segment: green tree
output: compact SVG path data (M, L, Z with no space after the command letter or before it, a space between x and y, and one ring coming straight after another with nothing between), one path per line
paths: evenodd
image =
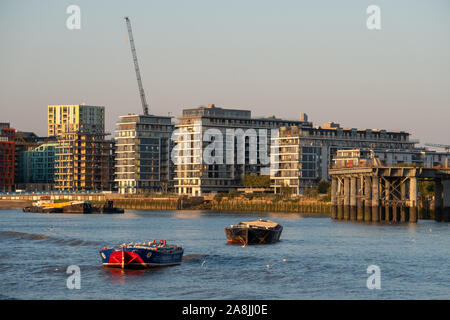
M293 189L286 185L283 185L282 187L281 185L280 192L283 198L285 198L291 196L293 192Z
M322 180L318 183L317 188L317 192L320 194L326 194L330 188L330 184L329 182L325 180Z
M223 193L218 193L214 196L214 200L218 202L219 202L223 199L224 195Z
M232 190L228 193L228 196L231 200L232 199L241 195L237 190L234 189Z
M253 188L266 188L270 187L270 176L266 175L265 175L246 174L244 177L243 181L243 185L246 187Z
M318 193L317 188L311 187L305 187L303 191L303 195L307 197L311 197L314 198L318 196Z
M429 198L433 197L435 188L435 184L434 181L419 181L418 184L418 190L424 197Z

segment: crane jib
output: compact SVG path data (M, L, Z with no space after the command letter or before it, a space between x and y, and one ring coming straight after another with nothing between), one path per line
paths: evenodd
M144 115L148 115L149 114L148 109L148 105L146 100L145 93L143 87L139 68L137 56L132 32L131 23L129 17L125 17L126 22L128 31L130 45L134 64L140 97L144 114Z

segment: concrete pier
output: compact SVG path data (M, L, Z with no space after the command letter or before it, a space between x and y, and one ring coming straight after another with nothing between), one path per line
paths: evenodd
M391 208L390 203L389 199L390 201L390 181L386 180L383 182L385 183L384 188L385 189L384 202L385 204L383 208L384 210L384 217L382 217L383 220L387 222L391 221L391 215L390 210Z
M377 222L380 221L380 209L379 204L380 200L379 189L379 178L377 177L372 177L372 188L371 186L372 192L372 200L371 217L373 222Z
M450 220L450 179L446 179L443 183L443 214L442 221L449 222Z
M404 184L401 184L400 189L401 199L402 203L400 207L400 222L405 222L407 221L406 212L406 208L407 208L404 203L406 200L407 199L406 194L406 184L402 183Z
M362 178L358 178L356 181L357 193L356 203L357 211L356 215L357 215L356 219L359 221L363 221L364 219L364 207L363 209L364 202L364 198L363 200L364 195L363 184L363 180Z
M351 177L350 180L350 220L356 220L357 216L356 213L357 193L357 188L356 177Z
M450 213L450 169L412 167L356 166L357 167L330 168L329 172L332 178L332 218L355 221L393 223L418 222L418 180L432 180L436 181L435 196L435 216L437 221L449 221Z
M409 217L409 221L412 222L417 222L418 217L417 198L417 178L412 176L409 180L410 186L409 191L410 189L410 204L409 208L410 210Z
M363 176L364 186L364 198L365 196L364 203L364 221L371 221L372 211L372 181L370 176L365 176L364 178Z
M435 181L435 197L434 201L435 215L435 220L438 221L442 221L443 217L443 195L442 197L443 191L443 185L442 181L439 179Z
M337 217L337 181L336 179L332 179L331 188L331 217L334 219L338 218Z
M344 215L343 219L345 220L349 220L350 216L350 178L344 178L344 186L343 203L343 207Z
M340 179L336 179L337 187L336 199L337 205L337 219L338 219L342 220L344 215L343 208L343 189L344 189L343 185L343 181Z

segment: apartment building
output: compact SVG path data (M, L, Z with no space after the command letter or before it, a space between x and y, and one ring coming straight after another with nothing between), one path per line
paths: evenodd
M2 123L0 129L0 191L14 191L14 184L15 152L15 129L9 127L9 124L5 123Z
M116 158L115 169L115 183L119 193L126 194L130 194L173 191L174 175L174 166L170 160L171 144L172 146L171 137L174 127L170 117L150 115L144 115L131 114L120 116L120 120L117 124L117 128L115 136L116 146L115 154Z
M42 184L54 184L55 157L56 147L59 145L56 143L44 143L33 149L29 151L24 151L24 170L23 168L24 181L25 183Z
M178 119L179 123L175 125L175 137L177 158L176 162L175 191L179 194L187 194L195 196L202 195L206 193L227 192L236 188L242 187L242 180L246 174L270 174L270 147L272 132L282 126L312 127L305 114L298 121L279 119L273 116L265 118L252 118L251 111L221 108L212 104L184 110L182 116ZM214 141L218 145L210 155L216 160L212 162L205 158L205 153Z
M56 136L57 142L55 153L55 175L54 177L55 189L67 191L113 190L114 186L114 141L106 139L108 135L105 131L105 108L102 106L92 106L81 104L83 105L48 105L48 132L49 136Z
M287 126L280 129L272 144L272 152L274 169L271 173L271 185L276 193L280 192L283 186L290 187L295 194L301 194L304 188L315 186L319 180L329 180L328 168L337 152L337 150L344 149L369 148L377 150L403 150L407 152L414 150L418 141L410 140L408 132L393 132L384 130L374 129L341 128L339 124L330 122L321 126L307 127Z
M55 174L54 181L56 190L68 191L113 190L114 186L114 142L111 140L106 140L103 135L96 133L69 133L57 138L58 142L55 153Z
M31 175L30 162L30 152L37 148L41 145L49 143L56 143L56 137L41 137L32 132L16 131L15 140L15 184L17 189L28 190L26 184L31 183L29 179Z
M66 133L80 132L81 133L99 133L101 134L105 132L105 106L91 106L82 104L80 105L48 105L48 136L60 136Z

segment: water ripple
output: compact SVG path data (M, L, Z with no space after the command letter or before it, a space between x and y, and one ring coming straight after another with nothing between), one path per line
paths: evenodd
M88 241L77 239L69 239L61 238L50 236L43 234L35 234L22 232L12 231L0 231L0 239L4 239L27 240L43 240L54 243L72 246L87 246L98 245L98 246L102 244L102 242L96 241Z

